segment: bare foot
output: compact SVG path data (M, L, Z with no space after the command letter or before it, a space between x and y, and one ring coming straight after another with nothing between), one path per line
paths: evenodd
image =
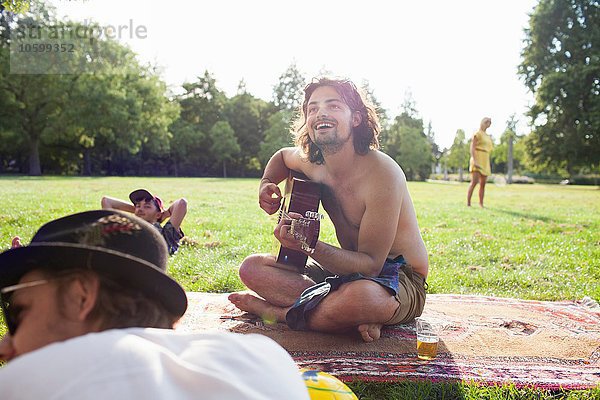
M22 245L21 240L19 236L16 236L12 239L11 244L11 248L15 248L22 247Z
M380 337L382 324L363 324L358 326L358 330L362 337L365 342L372 342L379 339Z
M254 314L261 317L264 320L268 322L277 322L275 321L285 322L285 316L288 310L288 308L279 307L275 306L260 298L248 293L232 293L227 298L238 308L243 311Z

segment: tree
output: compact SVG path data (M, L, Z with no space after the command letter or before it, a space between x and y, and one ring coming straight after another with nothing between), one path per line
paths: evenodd
M463 170L468 166L469 160L470 155L469 146L466 141L465 131L461 129L458 129L455 136L453 143L450 149L446 160L447 166L454 169L458 171L459 175L459 181L462 182L463 180Z
M169 126L177 114L177 107L166 98L166 87L149 67L139 65L133 52L116 41L103 38L95 38L92 42L81 39L72 55L67 57L50 54L38 55L33 61L23 58L13 65L19 73L8 74L8 65L3 61L0 66L0 100L3 104L0 113L11 117L0 119L0 131L16 134L20 139L13 148L14 154L27 153L30 175L41 175L43 162L51 168L57 166L58 171L92 173L94 162L101 164L115 152L121 151L130 155L137 154L143 149L159 153L168 151ZM53 11L41 3L33 2L29 13L17 16L12 26L14 40L33 40L34 36L50 34L59 27L63 36L69 38L75 31L79 35L91 34L88 26L68 21L57 21ZM0 47L0 60L5 59L7 50L5 45ZM29 74L30 68L38 68L44 66L43 73ZM28 34L32 28L37 35Z
M565 168L572 176L578 168L600 165L600 28L600 3L596 0L541 0L530 17L519 73L527 86L536 96L534 105L530 108L529 115L533 122L533 131L526 142L530 157L542 167L555 170Z
M377 113L382 130L388 126L389 120L386 109L382 105L376 96L373 89L371 88L368 80L363 80L361 84L361 88L365 95L367 100L373 105Z
M99 168L105 167L111 171L115 161L119 162L119 155L128 158L134 155L141 155L142 150L148 158L168 154L170 137L169 127L179 114L179 105L166 98L166 85L146 67L139 66L133 57L129 65L122 64L122 73L108 74L88 74L81 77L75 86L70 99L72 106L65 113L65 132L71 132L73 145L83 156L84 165L82 171L84 175L90 175ZM117 51L130 52L114 41L105 45L114 45Z
M225 119L224 113L227 101L226 95L216 86L216 80L210 72L206 70L203 76L199 77L196 82L183 84L184 93L176 98L181 110L179 120L172 126L173 138L172 155L175 162L175 168L178 174L193 175L208 175L215 161L214 156L205 150L210 147L211 143L208 133L217 122Z
M384 151L398 163L403 169L408 180L424 180L428 178L430 173L430 164L432 160L430 144L424 132L423 123L422 119L418 118L414 102L411 95L407 94L403 106L403 110L401 114L397 116L387 131L383 145Z
M260 148L260 144L263 138L263 131L267 123L266 119L267 115L263 110L273 109L266 101L256 98L248 93L243 93L235 96L227 101L224 114L227 121L235 133L238 142L241 150L235 161L239 174L245 176L246 171L252 164L251 160L256 158Z
M198 125L200 131L208 132L216 122L224 119L224 111L227 98L224 92L217 87L216 80L212 74L206 69L204 75L198 78L196 82L183 84L185 93L178 98L181 108L181 117L188 122Z
M274 86L273 103L278 110L288 110L293 111L297 110L303 101L303 91L306 85L306 80L298 68L294 61L279 78L278 83Z
M442 151L440 150L438 145L435 141L435 133L433 130L431 121L429 121L426 132L426 136L428 140L431 150L431 156L432 160L431 165L431 174L435 173L435 168L439 161L442 155Z
M7 26L2 26L3 32L0 48L0 98L3 106L0 110L0 131L10 132L19 136L19 141L14 148L22 147L27 155L30 175L41 175L40 150L40 143L56 131L58 118L65 107L67 96L78 77L66 75L50 75L53 71L43 74L32 75L10 74ZM55 23L56 19L52 9L48 10L45 5L38 3L33 3L30 11L22 15L14 16L11 26L13 33L26 32L38 27L42 30L49 25Z
M507 126L500 138L500 143L495 146L491 155L491 159L497 172L507 173L507 182L512 184L512 178L515 171L519 171L523 167L526 160L525 157L525 144L523 138L516 133L516 125L517 121L514 114L509 117L507 121Z
M506 138L508 147L507 152L507 174L508 178L507 181L510 185L512 183L512 179L514 168L514 141L516 137L516 125L517 121L515 116L516 115L512 114L507 122L507 127L505 131L503 136L507 137Z
M212 143L210 150L218 162L222 163L223 178L227 178L227 161L229 161L240 152L240 147L237 141L234 131L227 121L218 121L211 129L209 133Z
M397 128L401 143L399 155L397 161L404 170L408 180L424 180L428 178L430 171L431 154L429 144L422 130L404 125Z
M264 133L264 138L260 145L260 149L258 153L259 160L262 166L266 166L267 163L272 155L281 148L292 145L292 137L290 131L292 112L287 110L281 110L269 117L268 122L268 127Z

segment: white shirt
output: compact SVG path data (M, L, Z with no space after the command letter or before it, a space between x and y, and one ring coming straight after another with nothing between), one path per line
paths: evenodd
M93 333L50 345L16 358L0 369L0 397L5 400L20 399L107 399L111 400L150 399L296 399L309 400L307 390L297 366L287 352L272 340L264 336L255 334L243 335L225 332L203 333L185 333L162 329L139 328L109 330L99 333Z

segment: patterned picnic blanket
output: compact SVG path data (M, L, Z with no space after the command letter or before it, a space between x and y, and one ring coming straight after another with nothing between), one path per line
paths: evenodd
M562 301L556 302L523 300L482 296L439 294L428 295L423 315L440 326L440 339L437 358L429 361L418 360L416 356L416 336L414 323L384 327L381 339L373 343L364 343L357 334L330 334L290 331L284 323L268 323L253 315L241 312L227 300L227 295L190 292L188 296L190 308L176 329L190 331L219 329L242 333L260 333L272 338L288 350L299 366L329 372L344 381L357 380L391 382L405 380L455 381L460 380L491 384L514 383L517 387L528 386L549 389L585 389L600 385L600 307L592 301Z

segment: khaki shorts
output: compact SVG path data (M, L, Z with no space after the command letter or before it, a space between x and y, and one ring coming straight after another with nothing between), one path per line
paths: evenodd
M426 289L427 285L423 276L418 273L414 272L410 265L406 264L399 269L399 289L395 297L399 304L394 314L390 320L384 324L387 325L399 324L409 322L421 315L425 304L426 294Z

